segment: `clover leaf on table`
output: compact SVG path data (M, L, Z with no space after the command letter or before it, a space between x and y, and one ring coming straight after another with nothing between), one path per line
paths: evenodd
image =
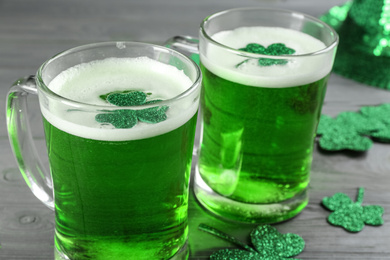
M367 106L363 107L357 112L342 112L335 118L325 115L321 116L317 131L317 135L320 137L319 142L320 147L326 150L333 151L344 150L365 151L371 148L374 139L381 142L390 142L390 104L383 104L379 106Z
M166 112L169 107L167 106L158 106L139 110L125 109L120 109L112 111L108 111L105 113L96 114L95 119L97 122L105 124L105 123L113 125L116 128L131 128L135 126L139 121L153 124L161 122L167 119ZM162 101L158 99L147 101L147 94L143 92L139 91L124 91L122 92L113 92L99 96L104 100L113 105L121 107L126 106L135 106L147 104L153 104Z
M290 55L295 53L295 50L290 48L286 47L286 45L281 43L275 43L268 46L267 48L259 44L255 43L251 43L246 46L247 47L241 48L239 50L251 53L257 54L261 54L274 56L285 55ZM284 65L289 61L282 59L261 58L257 60L259 66ZM249 59L247 59L242 62L236 65L236 68L249 61Z
M359 232L364 228L365 224L377 226L382 225L384 221L383 221L382 217L384 210L382 206L374 205L362 206L363 199L364 195L364 188L359 188L358 194L356 202L353 202L346 194L342 193L337 193L330 197L326 197L322 200L322 204L328 209L333 212L328 217L328 222L333 225L342 227L348 231L353 232Z
M251 240L253 247L248 246L235 238L228 235L218 230L201 223L199 227L200 230L210 233L235 244L244 249L223 249L213 253L210 257L211 260L225 260L230 259L253 260L261 260L265 259L270 260L279 260L288 259L299 254L303 251L305 244L304 240L298 235L290 233L284 234L279 233L275 228L269 225L264 225L256 227L250 234Z
M317 131L317 135L320 136L319 142L319 146L323 149L330 151L348 150L361 151L365 151L371 148L373 141L367 137L363 135L359 134L355 125L350 122L346 117L341 116L334 119L329 116L325 115L321 115L320 122ZM350 113L349 111L344 113Z
M390 103L386 103L379 106L368 106L362 107L360 111L363 116L369 119L368 123L372 125L368 130L368 134L372 137L382 142L390 142Z

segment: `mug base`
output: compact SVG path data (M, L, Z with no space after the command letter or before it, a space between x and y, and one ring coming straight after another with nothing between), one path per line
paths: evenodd
M305 208L308 203L308 193L306 189L301 192L294 197L290 199L276 203L264 204L255 204L236 201L223 196L217 193L205 183L200 174L198 169L196 168L194 180L194 194L198 201L205 209L218 216L228 220L247 223L270 224L281 222L292 218L301 212Z
M172 257L166 260L187 260L189 257L189 253L188 240L187 240L181 249ZM55 256L54 259L57 260L71 260L71 259L61 252L55 247L54 256Z

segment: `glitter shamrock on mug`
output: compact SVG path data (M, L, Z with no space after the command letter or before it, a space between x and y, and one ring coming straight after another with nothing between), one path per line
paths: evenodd
M286 55L290 55L295 53L295 50L290 48L286 47L286 45L281 43L276 43L272 44L267 47L265 47L262 45L255 43L251 43L246 46L247 47L241 48L239 50L251 53L257 54L261 54L273 56ZM258 65L261 66L282 65L287 64L288 60L283 59L258 58ZM236 65L236 68L240 67L240 66L249 61L249 59L247 59L242 62Z
M131 128L136 125L139 121L153 124L161 122L167 119L166 112L169 107L167 106L154 107L138 110L123 109L115 110L110 113L102 113L96 115L95 120L100 123L106 124L108 123L112 125L116 128ZM137 106L141 105L152 104L162 101L158 99L154 100L146 101L148 94L140 91L127 91L123 92L114 92L99 96L102 99L113 105L122 107L127 106Z

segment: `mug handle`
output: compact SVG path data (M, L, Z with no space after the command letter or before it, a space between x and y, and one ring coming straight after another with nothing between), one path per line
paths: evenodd
M10 143L12 149L20 170L27 184L35 196L43 202L48 207L54 211L54 200L52 179L48 171L43 166L34 143L30 129L27 113L28 109L27 104L27 98L29 94L37 95L38 91L36 87L35 79L34 75L19 79L15 82L10 89L7 96L6 112L7 126Z
M198 47L199 43L199 39L191 36L178 35L180 36L175 36L167 40L164 44L164 46L169 48L180 52L183 53L189 57L195 62L199 65L199 51Z
M191 36L179 35L171 38L167 40L164 44L165 47L175 50L185 55L191 59L198 65L200 64L199 51L199 39ZM198 130L198 128L201 128L201 123L197 125L197 129L195 136L195 140L193 152L194 157L195 159L199 152L199 144L198 140L200 140L200 130ZM200 114L199 113L198 118L199 122L201 122L200 118Z

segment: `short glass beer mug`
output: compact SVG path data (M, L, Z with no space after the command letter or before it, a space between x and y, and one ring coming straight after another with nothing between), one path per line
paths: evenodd
M11 145L22 173L33 193L50 208L55 210L55 259L116 259L186 259L189 253L184 250L188 235L187 218L189 183L196 120L199 103L201 72L195 63L180 53L160 46L132 42L106 42L77 47L54 56L40 67L35 77L30 77L17 81L9 92L7 106L7 123ZM50 168L50 174L42 167L33 144L26 117L26 97L30 94L38 94L44 125Z
M337 32L321 21L308 15L286 10L265 9L251 7L224 11L207 17L201 24L199 40L200 64L203 76L201 103L202 129L199 156L195 178L194 189L197 199L205 208L218 215L238 221L257 223L273 223L286 220L298 214L308 203L307 189L309 182L314 140L324 98L328 77L331 71L338 42ZM173 38L167 45L192 51L196 40L181 36Z

